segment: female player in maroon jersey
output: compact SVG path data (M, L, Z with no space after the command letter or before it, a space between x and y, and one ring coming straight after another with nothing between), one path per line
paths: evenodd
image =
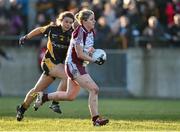
M90 76L85 69L83 65L84 61L94 62L100 65L101 65L105 62L104 61L101 57L96 60L94 60L91 56L87 55L92 53L94 49L93 47L94 43L94 33L95 19L94 12L90 10L81 10L77 15L76 13L76 18L79 23L79 25L74 31L71 37L70 45L68 49L65 65L66 74L68 75L67 87L67 91L66 92L60 91L48 94L43 94L42 92L38 92L38 95L35 103L35 107L40 107L45 101L52 100L74 100L79 92L80 88L81 87L86 89L89 93L89 108L93 123L94 126L98 126L105 125L109 122L109 120L101 117L99 116L98 107L98 96L99 88L92 78Z

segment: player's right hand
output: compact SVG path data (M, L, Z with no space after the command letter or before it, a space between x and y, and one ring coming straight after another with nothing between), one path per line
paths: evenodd
M27 35L23 36L19 39L19 44L20 46L24 45L24 44L27 39Z
M105 60L104 61L102 57L100 57L94 62L99 65L100 65L104 64Z

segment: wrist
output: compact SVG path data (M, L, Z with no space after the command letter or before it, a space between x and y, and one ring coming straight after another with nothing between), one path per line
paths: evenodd
M29 34L25 35L25 38L26 40L30 39L28 35Z
M92 58L92 61L90 62L94 63L98 60Z

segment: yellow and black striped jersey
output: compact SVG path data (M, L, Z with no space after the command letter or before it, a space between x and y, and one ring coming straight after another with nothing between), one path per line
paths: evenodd
M50 24L41 28L40 29L42 33L47 35L48 39L47 46L47 50L45 56L45 58L50 58L53 63L55 64L64 63L66 56L67 51L69 46L71 37L71 32L72 34L73 29L71 29L67 31L63 31L62 27L60 26Z

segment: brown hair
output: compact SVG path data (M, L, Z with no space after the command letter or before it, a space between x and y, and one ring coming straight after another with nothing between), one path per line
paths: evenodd
M94 12L90 10L86 9L84 9L80 11L75 15L75 19L79 22L77 23L82 24L83 19L85 22L89 17L90 15L94 14Z
M59 14L57 19L59 19L61 21L66 17L72 18L74 22L74 18L75 20L73 13L69 12L70 11L66 11L64 12L63 12Z

